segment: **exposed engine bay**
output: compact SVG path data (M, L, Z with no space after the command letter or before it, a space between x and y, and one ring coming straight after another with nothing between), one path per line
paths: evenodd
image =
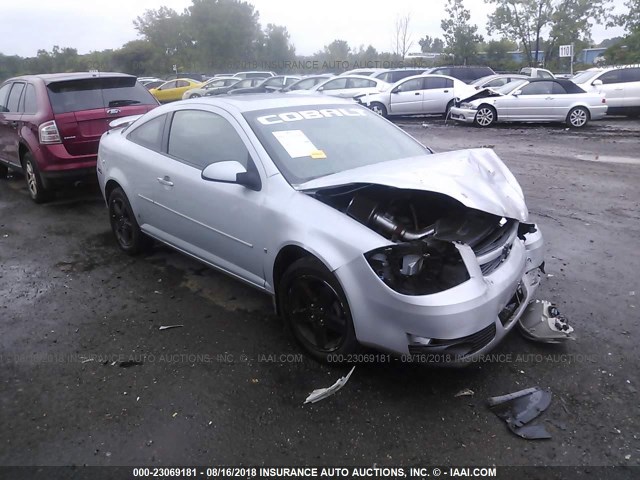
M365 256L378 277L397 292L409 295L422 295L436 293L458 285L471 278L454 243L469 245L478 257L500 247L506 250L501 262L508 254L509 246L505 246L506 241L517 228L521 237L530 226L516 221L466 207L456 200L443 194L426 191L397 189L392 187L368 184L352 185L322 189L312 194L315 198L355 219L396 244L370 252Z

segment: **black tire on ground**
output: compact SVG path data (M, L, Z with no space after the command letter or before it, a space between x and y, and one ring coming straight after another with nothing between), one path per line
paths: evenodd
M568 114L566 120L566 124L571 128L581 128L587 125L590 118L590 114L588 110L584 107L574 107Z
M24 154L22 161L24 170L24 174L27 187L30 196L33 201L38 204L44 203L51 199L53 192L45 188L42 182L41 176L36 162L31 153L28 152Z
M2 164L0 164L0 179L6 179L8 175L8 168L6 165Z
M281 313L288 328L296 340L314 359L324 362L330 361L332 355L339 357L358 350L359 345L357 341L349 307L343 291L336 277L316 257L304 257L292 263L282 276L277 292Z
M454 100L451 100L447 105L445 110L444 115L445 120L447 120L449 117L451 108L454 106Z
M479 127L484 128L489 127L495 124L497 117L497 113L494 107L484 104L478 107L476 114L474 118L474 124Z
M201 95L197 93L195 93L191 95L190 98L197 98L201 97Z
M387 110L384 104L377 102L372 102L369 107L373 112L378 114L386 118L388 114Z
M108 205L111 228L119 247L126 253L130 255L135 255L143 251L150 246L151 240L141 231L127 197L123 190L119 186L113 190L109 196Z

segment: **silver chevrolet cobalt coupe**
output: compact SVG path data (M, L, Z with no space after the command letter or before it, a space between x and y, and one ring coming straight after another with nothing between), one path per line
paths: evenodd
M112 230L121 249L130 254L139 253L153 238L274 296L277 310L303 348L316 359L340 358L364 345L401 355L420 355L438 362L465 363L491 350L518 321L539 284L543 262L543 239L536 225L531 223L519 183L491 149L475 149L436 154L382 117L350 101L312 96L269 94L181 101L160 107L142 116L118 120L101 139L97 165L100 186L107 202Z

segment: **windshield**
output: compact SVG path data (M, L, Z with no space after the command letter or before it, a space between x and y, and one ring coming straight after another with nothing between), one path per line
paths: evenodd
M529 80L515 80L505 84L505 85L491 89L504 95L508 94L517 89L522 87Z
M600 71L587 71L580 73L571 78L571 81L577 84L581 84L589 82L591 79L600 73Z
M494 75L489 75L480 78L470 83L470 85L481 85L490 80L493 76Z
M339 104L333 105L290 107L248 112L244 116L254 132L284 177L293 185L300 184L316 178L364 166L405 158L428 154L430 151L395 126L364 107Z

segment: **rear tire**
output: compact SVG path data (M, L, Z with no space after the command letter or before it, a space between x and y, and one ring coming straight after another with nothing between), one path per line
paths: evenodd
M201 97L201 95L197 93L195 93L191 95L190 98L197 98Z
M141 231L132 208L124 191L120 187L116 187L110 194L108 203L110 222L113 234L119 247L126 253L133 256L138 254L146 249L150 246L151 240Z
M278 288L278 299L284 321L296 340L314 359L324 362L335 359L339 361L340 357L356 351L359 345L357 341L350 311L346 297L336 277L316 257L304 257L292 263L283 275Z
M487 105L480 105L478 109L474 118L474 124L479 127L486 128L494 125L497 119L497 113L494 107Z
M29 194L33 201L38 204L44 203L50 200L52 196L52 192L44 187L37 165L31 153L25 153L23 160L24 174Z
M373 112L385 118L389 115L386 108L384 104L377 102L372 102L369 107Z
M566 124L571 128L582 128L588 124L590 117L590 113L586 108L582 107L576 107L571 110L567 116L566 120Z
M2 164L0 164L0 179L6 179L8 175L8 168L6 165Z

